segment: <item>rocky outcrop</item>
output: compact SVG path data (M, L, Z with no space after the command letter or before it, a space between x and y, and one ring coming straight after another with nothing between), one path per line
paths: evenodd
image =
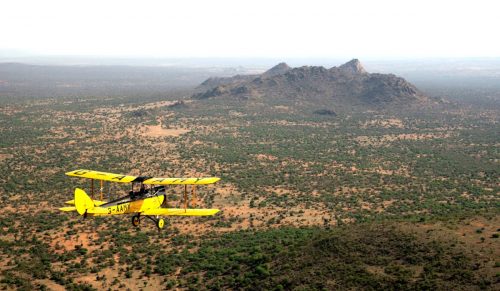
M413 85L402 78L391 74L368 73L356 58L340 66L327 69L321 66L306 66L295 68L291 68L284 63L280 63L261 75L237 76L219 81L221 84L201 93L194 95L193 98L202 99L220 97L245 99L250 101L256 97L265 102L265 99L300 100L312 103L322 103L327 102L334 105L353 105L384 106L390 104L408 104L426 102L430 100Z
M287 63L282 62L268 70L261 75L263 77L271 77L284 74L289 71L293 69L286 64Z

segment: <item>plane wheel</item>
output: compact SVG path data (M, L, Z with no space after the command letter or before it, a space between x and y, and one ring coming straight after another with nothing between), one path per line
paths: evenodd
M132 224L133 226L138 227L140 224L140 217L138 215L134 215L133 217L132 215Z
M157 222L157 226L160 230L161 229L164 227L164 219L159 219Z

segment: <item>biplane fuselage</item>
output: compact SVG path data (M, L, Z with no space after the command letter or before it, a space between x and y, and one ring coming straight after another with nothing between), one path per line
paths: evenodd
M97 209L96 213L87 214L93 216L102 216L119 214L136 213L140 213L150 209L155 209L160 207L163 203L165 199L164 193L161 195L144 198L139 198L135 200L129 199L127 200L128 196L123 198L119 201L106 203L99 206L93 209Z
M77 188L75 190L74 199L65 203L75 206L59 208L63 211L75 211L84 217L93 216L103 216L133 213L132 222L133 226L139 226L141 216L147 217L155 222L159 229L163 228L164 220L159 216L206 216L215 214L220 210L216 209L196 209L188 208L187 195L187 185L192 185L192 195L195 195L195 186L211 184L216 182L220 179L215 177L203 178L162 178L138 177L88 170L78 170L66 173L66 175L71 176L92 179L92 198L88 196L84 190ZM120 183L132 183L132 190L136 184L140 184L140 191L130 191L128 195L122 197L111 201L103 201L102 196L102 181L106 181ZM184 185L184 208L162 208L161 206L167 198L165 185ZM94 185L94 180L101 180L101 196L100 200L93 199ZM145 185L151 185L146 190Z

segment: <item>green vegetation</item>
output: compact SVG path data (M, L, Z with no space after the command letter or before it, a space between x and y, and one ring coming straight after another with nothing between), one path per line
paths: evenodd
M202 239L196 252L183 251L166 255L162 254L156 256L156 273L163 275L172 275L178 267L182 269L178 287L193 289L245 289L249 290L262 289L266 290L275 289L327 289L359 289L378 290L397 289L401 290L472 289L476 286L491 287L493 283L490 278L481 277L471 258L467 256L465 250L449 242L433 240L428 241L407 230L402 230L398 224L377 223L346 226L329 230L314 228L283 228L259 232L243 231L226 234L208 239Z
M283 105L220 100L196 101L179 108L156 104L166 96L134 97L81 98L2 100L0 110L0 198L4 208L0 214L0 287L29 290L48 288L47 281L72 290L141 288L152 282L163 288L212 289L442 289L498 289L498 226L468 225L466 219L481 217L493 224L500 211L498 109L452 106L409 112L355 112L334 116L319 116L303 104ZM200 204L223 209L217 217L171 220L168 228L160 234L146 223L142 230L131 229L129 217L86 219L56 210L71 198L74 187L90 188L89 182L65 177L64 172L78 168L164 176L213 175L223 178L217 186L200 189ZM160 124L164 130L191 129L188 134L148 135L148 126ZM105 185L106 200L127 192L129 185ZM178 206L180 189L172 188L167 203ZM433 233L439 228L451 229L448 238ZM427 227L429 232L411 230ZM175 101L181 94L167 97Z

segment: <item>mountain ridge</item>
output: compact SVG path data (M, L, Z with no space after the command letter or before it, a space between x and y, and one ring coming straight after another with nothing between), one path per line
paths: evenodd
M347 106L358 105L383 107L390 104L406 105L427 103L431 100L413 85L404 79L393 74L368 73L357 58L339 66L328 69L322 66L306 66L291 68L285 63L280 63L260 75L238 75L227 78L211 78L202 83L200 88L206 90L193 95L193 99L226 98L233 98L241 100L287 100L304 101L314 103L326 103L339 106Z

